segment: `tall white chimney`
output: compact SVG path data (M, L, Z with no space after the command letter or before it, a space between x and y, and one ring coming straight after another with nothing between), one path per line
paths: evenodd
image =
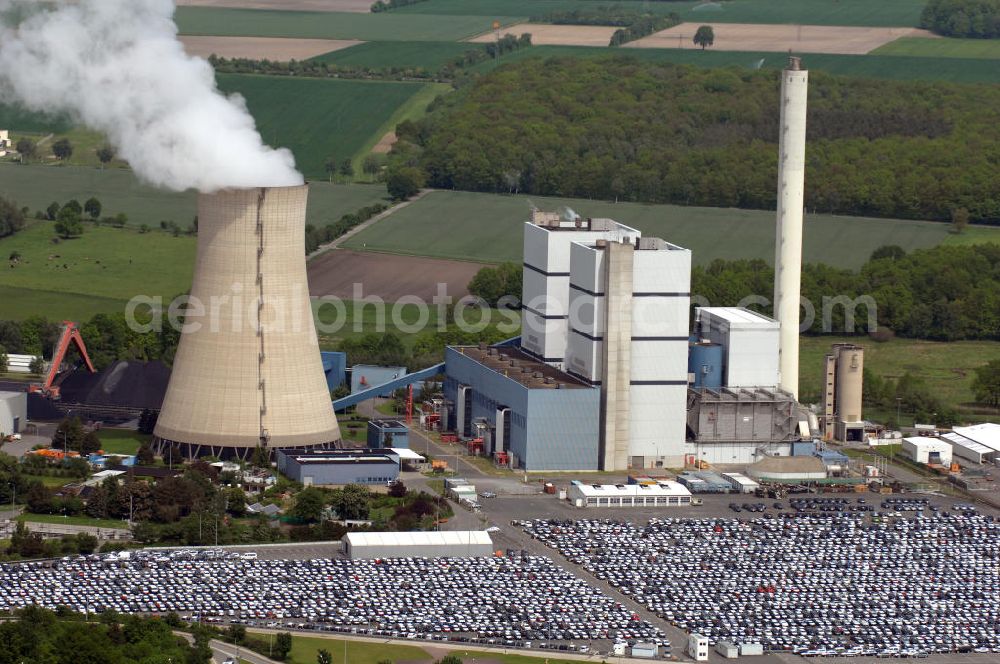
M808 72L802 69L800 59L790 56L788 65L782 73L780 122L774 308L774 316L780 325L780 387L798 397L800 300L802 252L807 98Z

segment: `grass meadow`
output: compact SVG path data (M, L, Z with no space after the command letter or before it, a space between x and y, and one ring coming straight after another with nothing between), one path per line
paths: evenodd
M1000 40L990 39L925 38L913 37L904 37L889 43L871 52L874 56L916 56L940 58L954 58L1000 60Z
M706 264L717 258L773 258L774 211L688 207L487 194L437 190L359 233L345 243L346 248L486 262L522 261L522 227L532 204L549 211L567 206L584 216L609 217L693 250L695 264ZM895 243L907 250L955 241L966 242L966 236L953 236L945 223L820 215L806 215L804 259L856 269L863 264L876 247ZM975 241L1000 241L1000 228L975 227Z
M106 454L134 455L142 444L150 441L152 436L141 434L134 430L125 429L103 428L97 432L101 442L101 448Z
M519 16L507 14L485 16L481 15L415 15L396 12L386 12L377 14L216 8L187 6L176 9L175 19L181 34L194 35L284 37L338 39L355 39L365 41L458 41L490 30L494 19L508 25L526 19L527 15Z
M82 202L94 195L102 202L104 215L112 215L122 212L128 214L130 226L147 225L156 228L162 220L174 221L185 229L196 215L196 194L192 192L172 192L145 185L131 171L121 169L101 170L93 168L35 164L27 166L0 163L0 195L32 210L43 210L53 201L63 203L71 199ZM387 194L384 186L331 184L321 179L311 182L307 222L316 225L336 221L340 216L379 201L385 201ZM6 247L12 238L0 239L0 250Z
M968 411L974 399L972 387L975 369L994 359L1000 359L1000 341L979 341L939 342L899 338L879 343L856 337L801 337L800 354L800 395L804 401L820 401L824 368L823 357L829 351L831 344L840 342L859 343L865 347L865 368L885 378L898 378L908 372L923 379L935 394L945 402ZM1000 412L987 413L975 413L974 419L1000 422Z

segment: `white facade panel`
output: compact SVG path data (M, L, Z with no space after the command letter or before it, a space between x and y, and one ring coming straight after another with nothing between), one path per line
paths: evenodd
M686 433L686 385L634 385L630 386L631 409L630 416L630 435L629 457L645 457L644 467L657 467L657 462L662 461L662 467L676 467L683 464Z
M686 389L687 373L687 351L688 345L686 340L666 341L641 341L633 338L632 345L632 363L631 380L636 381L676 381L684 383Z
M779 334L777 329L730 330L727 352L726 384L731 387L777 386L779 377L778 358Z
M674 337L683 338L686 342L689 337L689 307L690 297L633 297L633 337Z

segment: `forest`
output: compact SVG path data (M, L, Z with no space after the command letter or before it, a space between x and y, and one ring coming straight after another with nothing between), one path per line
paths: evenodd
M422 120L402 122L396 130L400 138L389 160L389 172L414 167L424 172L428 187L705 206L774 209L776 196L779 78L776 72L735 69L703 69L682 65L640 62L626 55L595 59L569 58L531 59L507 65L433 104L431 113ZM1000 223L1000 86L845 78L812 71L809 98L806 207L813 212L945 221L959 208L968 209L970 222Z
M169 664L207 664L213 660L207 636L195 631L195 646L188 645L184 638L174 634L170 623L174 621L134 616L120 616L113 611L102 614L99 622L84 622L84 615L71 613L68 608L61 608L54 613L38 606L30 606L16 612L15 619L0 623L0 664Z
M931 0L925 7L921 16L921 27L931 30L939 34L952 37L979 38L983 39L1000 38L1000 0Z

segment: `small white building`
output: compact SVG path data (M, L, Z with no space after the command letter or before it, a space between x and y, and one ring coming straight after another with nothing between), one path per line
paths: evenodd
M23 392L1 391L0 396L0 437L7 435L21 433L27 423L27 394Z
M779 356L779 325L777 321L748 309L737 307L698 307L696 311L697 320L696 329L699 337L722 346L724 350L723 385L727 387L764 387L777 386L779 378L778 360Z
M753 494L760 484L740 473L721 473L722 477L730 483L734 492L745 494Z
M654 484L587 484L580 482L575 482L569 487L568 498L576 507L677 507L691 504L691 493L685 486L673 481L660 481Z
M944 439L919 436L903 438L902 449L905 454L917 463L950 466L953 454L952 445Z
M352 560L363 559L409 557L479 557L492 556L494 552L493 544L489 533L482 531L430 531L426 532L352 532L345 535L342 540L347 557Z
M9 135L9 130L0 129L0 157L6 156L11 147Z
M689 634L688 643L688 655L696 661L707 661L709 656L709 639L705 636L693 632Z

